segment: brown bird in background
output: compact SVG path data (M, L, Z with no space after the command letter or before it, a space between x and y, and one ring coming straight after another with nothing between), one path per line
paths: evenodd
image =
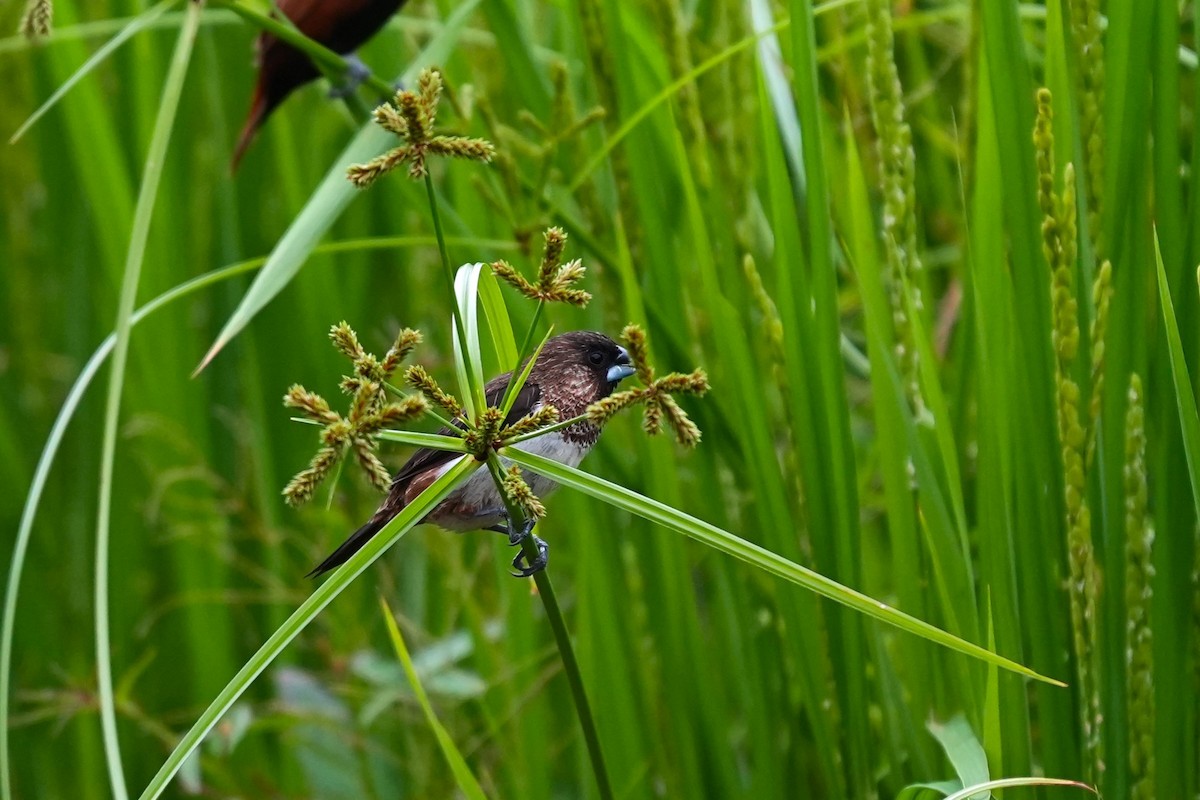
M374 35L403 4L405 0L278 0L277 7L303 34L341 55L348 56ZM261 125L277 106L294 90L320 76L321 72L303 52L265 32L260 34L256 42L257 61L259 72L248 117L242 130L232 158L231 169L236 170L244 153ZM367 72L357 59L351 58L350 81L361 81Z

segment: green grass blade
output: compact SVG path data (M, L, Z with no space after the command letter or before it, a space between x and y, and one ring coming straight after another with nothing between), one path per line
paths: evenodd
M380 604L391 641L413 691L449 765L459 789L471 800L484 800L485 794L470 769L461 753L439 720L429 700L392 612L385 599L381 595Z
M942 747L963 786L976 785L987 782L990 777L987 759L982 746L965 717L957 715L945 723L929 722L928 729Z
M274 249L268 261L196 369L198 373L295 277L316 245L360 191L346 179L345 170L348 165L365 161L381 153L395 138L371 122L366 125L347 146ZM441 31L416 58L400 78L402 84L411 85L422 68L447 58L479 0L467 0L456 8Z
M485 266L481 263L460 266L455 276L454 285L456 296L458 318L462 323L462 331L466 338L465 347L459 336L459 326L453 326L453 336L456 372L465 407L469 416L475 418L485 407L482 354L479 336L478 304L478 286L480 274Z
M652 499L600 478L540 456L513 448L503 448L499 454L526 468L612 505L676 531L758 568L815 592L844 606L953 650L1039 681L1064 686L1060 681L1039 674L1019 664L950 634L743 539L733 534Z
M436 449L457 452L467 452L463 439L457 437L398 430L382 430L377 435L379 439L422 447L428 447Z
M551 327L527 359L524 368L516 375L515 379L510 381L501 408L503 414L506 418L520 391L524 385L543 348L553 332ZM514 360L514 372L519 364Z
M140 796L141 800L149 800L160 796L189 755L199 746L206 735L250 685L300 632L339 594L363 571L414 526L463 479L480 465L472 459L463 456L449 469L390 521L384 528L312 593L267 640L216 697L180 741Z
M978 784L971 786L947 796L944 800L981 800L992 790L1029 787L1053 787L1076 788L1084 789L1094 794L1099 795L1096 789L1084 783L1070 780L1048 778L1026 777L1001 779Z
M1192 491L1193 502L1198 516L1200 516L1200 419L1184 354L1178 324L1176 318L1164 265L1156 234L1154 238L1158 289L1161 313L1166 334L1171 372L1175 388L1177 404L1183 436L1183 443Z
M192 4L185 18L165 82L137 202L118 307L111 369L105 411L97 517L94 600L94 613L97 656L97 694L110 782L114 796L120 800L128 796L124 777L117 729L110 642L108 582L109 541L117 433L128 358L131 323L155 202L200 19L201 5Z
M499 363L504 366L511 365L515 368L519 357L510 317L497 281L490 269L485 269L479 280L479 297L488 327L489 335Z

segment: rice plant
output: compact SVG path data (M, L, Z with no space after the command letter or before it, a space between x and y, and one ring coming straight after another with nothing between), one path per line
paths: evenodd
M358 53L373 75L354 92L328 97L354 67L261 4L239 0L67 3L0 4L0 126L13 140L0 151L0 399L0 519L9 561L0 652L0 797L956 797L1013 796L1196 797L1200 765L1200 426L1193 380L1199 349L1196 4L1115 0L890 2L410 0ZM580 421L544 411L504 423L517 389L488 411L483 381L528 363L552 334L597 330L625 343L638 374L586 414L605 434L578 469L516 447ZM504 536L443 531L419 521L475 470L497 484L511 522L530 518L554 555L531 579L508 574L540 556L530 537L517 561ZM322 77L293 93L262 124L236 169L229 168L255 80L251 44L262 29L300 49ZM305 574L372 513L412 447L449 448L453 464L342 567L317 582Z

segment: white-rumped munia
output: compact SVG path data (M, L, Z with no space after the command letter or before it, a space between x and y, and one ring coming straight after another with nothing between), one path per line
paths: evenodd
M619 381L635 373L626 350L603 333L577 330L547 340L503 423L507 426L547 405L555 407L562 421L582 414L589 405L611 394ZM463 455L450 451L422 448L416 451L393 477L388 495L374 515L309 574L318 576L344 563L408 504ZM504 502L490 472L479 469L433 509L423 520L453 531L492 530L508 534L513 545L532 535L533 520L528 520L520 531L508 524ZM585 420L519 443L515 447L576 467L595 444L601 431L597 425ZM528 576L545 567L549 547L534 536L539 555L527 566L522 566L523 551L512 560L520 576ZM513 373L506 373L489 381L484 389L488 406L500 406ZM524 476L535 495L544 496L557 486L545 477L528 473Z

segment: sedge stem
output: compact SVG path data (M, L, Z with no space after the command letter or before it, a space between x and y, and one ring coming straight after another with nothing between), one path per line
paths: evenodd
M594 719L568 630L546 568L532 575L553 633L565 674L567 678L601 799L613 800L614 796ZM519 527L527 521L522 511L514 505L502 488L503 468L494 450L488 453L488 467L504 502L511 527ZM527 562L531 563L539 555L532 537L524 538L521 544Z

